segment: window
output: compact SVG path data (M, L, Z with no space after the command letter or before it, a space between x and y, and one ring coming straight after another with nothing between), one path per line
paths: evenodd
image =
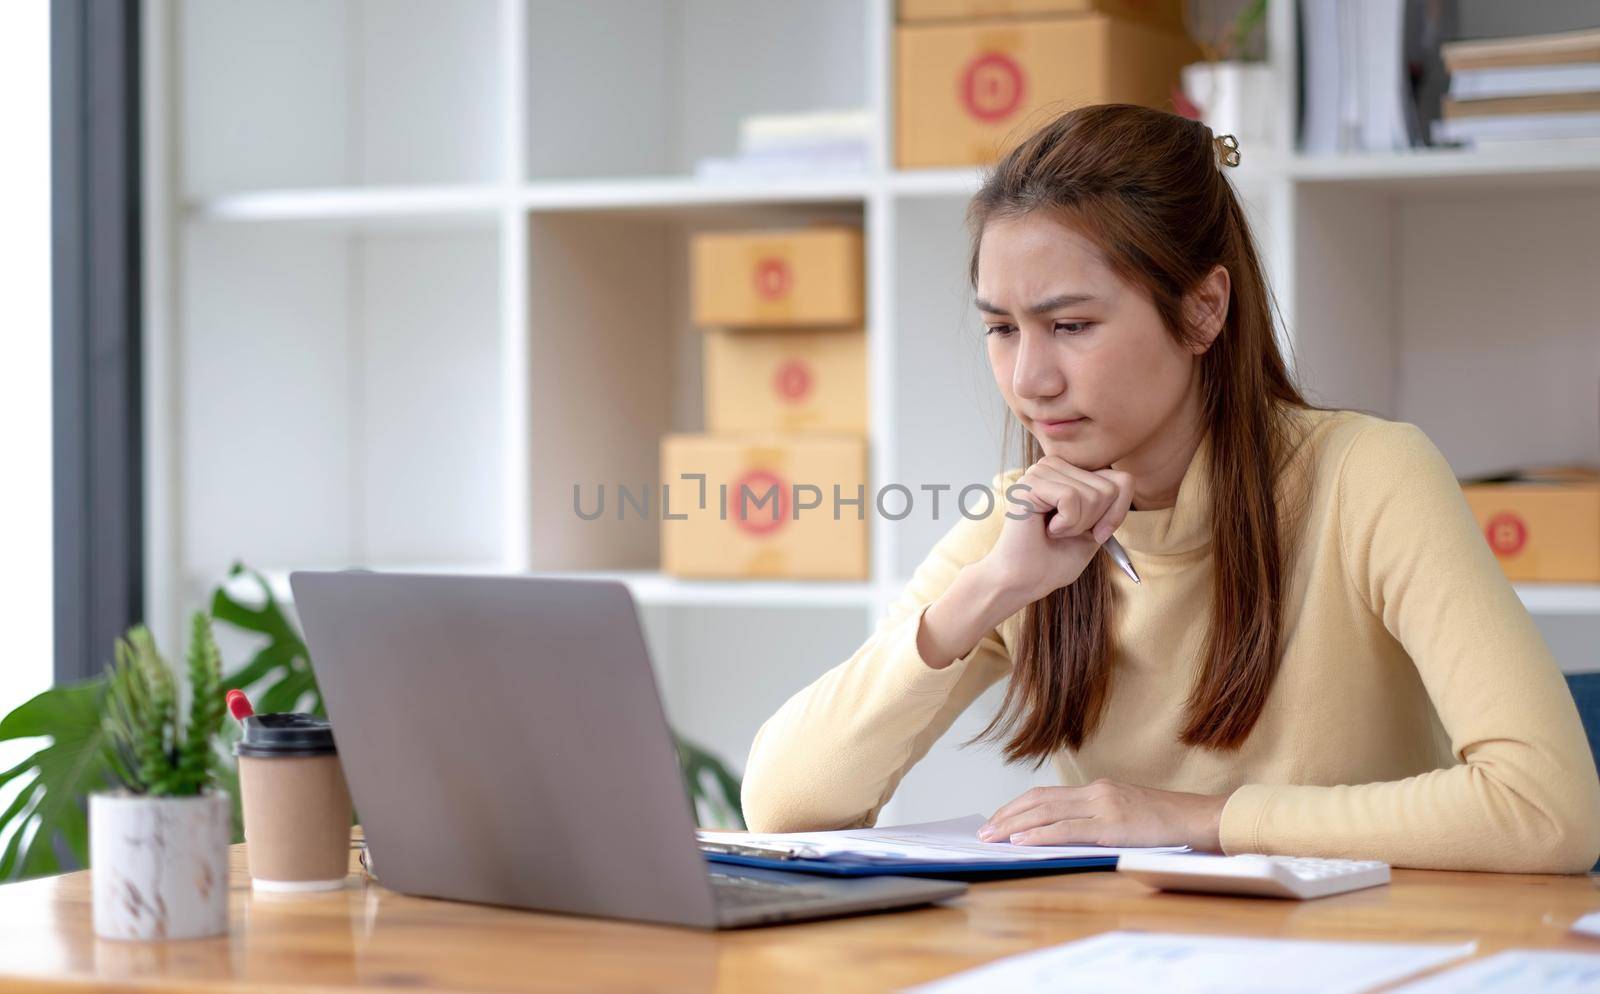
M4 549L4 569L0 571L0 620L8 643L4 665L0 665L0 714L51 685L53 660L51 401L51 239L50 4L45 0L26 0L6 6L0 18L0 120L6 121L6 151L0 161L0 260L3 312L0 324L5 359L0 362L0 465L5 465L5 484L0 487L0 549Z

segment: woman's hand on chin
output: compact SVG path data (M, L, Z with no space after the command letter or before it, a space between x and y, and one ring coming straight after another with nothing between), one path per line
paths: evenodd
M1186 845L1197 851L1220 852L1220 820L1228 795L1206 795L1152 789L1102 779L1085 786L1035 787L997 810L979 832L980 841L1046 846L1087 845L1142 847Z

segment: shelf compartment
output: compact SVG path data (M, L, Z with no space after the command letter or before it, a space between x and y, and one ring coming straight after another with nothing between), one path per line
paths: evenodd
M750 3L745 0L671 0L652 4L629 0L529 0L527 53L528 177L537 178L692 175L697 159L735 154L739 118L751 114L867 107L867 40L874 5L852 0L825 0L804 4Z
M498 561L501 557L502 479L498 241L492 228L410 230L190 224L185 239L179 407L183 414L179 445L184 573L222 577L231 562L345 565L365 561Z
M501 0L459 0L443 5L426 0L308 0L273 3L217 3L194 0L180 4L175 25L179 65L176 79L185 196L204 200L231 192L372 185L451 184L500 181L504 159L503 69L498 58Z
M863 217L859 204L804 206L698 205L631 213L577 211L532 213L527 217L529 273L528 306L529 562L535 571L656 570L660 565L659 520L632 511L617 521L612 499L603 519L584 521L574 510L574 485L592 498L601 483L614 499L616 486L626 486L636 496L653 487L652 511L659 513L660 439L666 433L704 431L701 383L701 330L690 320L688 242L695 231L797 227L815 221L860 225Z

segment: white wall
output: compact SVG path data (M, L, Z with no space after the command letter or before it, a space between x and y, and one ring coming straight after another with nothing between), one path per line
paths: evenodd
M0 317L0 466L5 466L0 495L0 627L8 646L0 670L0 714L50 685L52 669L52 604L50 368L51 301L50 224L49 7L47 0L24 0L0 10L0 121L5 122L6 152L0 156L0 294L4 309Z

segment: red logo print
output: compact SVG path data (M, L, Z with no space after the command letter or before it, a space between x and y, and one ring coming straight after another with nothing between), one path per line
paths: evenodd
M784 361L775 372L773 383L774 389L780 398L790 402L797 402L805 398L811 391L813 379L809 366L804 360L795 358Z
M770 471L757 469L747 472L732 484L733 519L742 530L755 535L765 535L782 527L790 513L788 487L780 477Z
M755 288L758 295L767 300L778 300L788 295L792 282L792 274L787 261L779 257L764 257L757 262L753 274Z
M1516 514L1509 512L1501 512L1491 517L1485 528L1485 535L1492 550L1499 556L1508 556L1516 554L1524 548L1527 538L1527 528L1525 522Z
M1024 99L1025 76L1019 64L1005 54L990 52L979 56L968 63L960 78L960 100L970 115L984 122L994 122L1004 119L1018 109Z

